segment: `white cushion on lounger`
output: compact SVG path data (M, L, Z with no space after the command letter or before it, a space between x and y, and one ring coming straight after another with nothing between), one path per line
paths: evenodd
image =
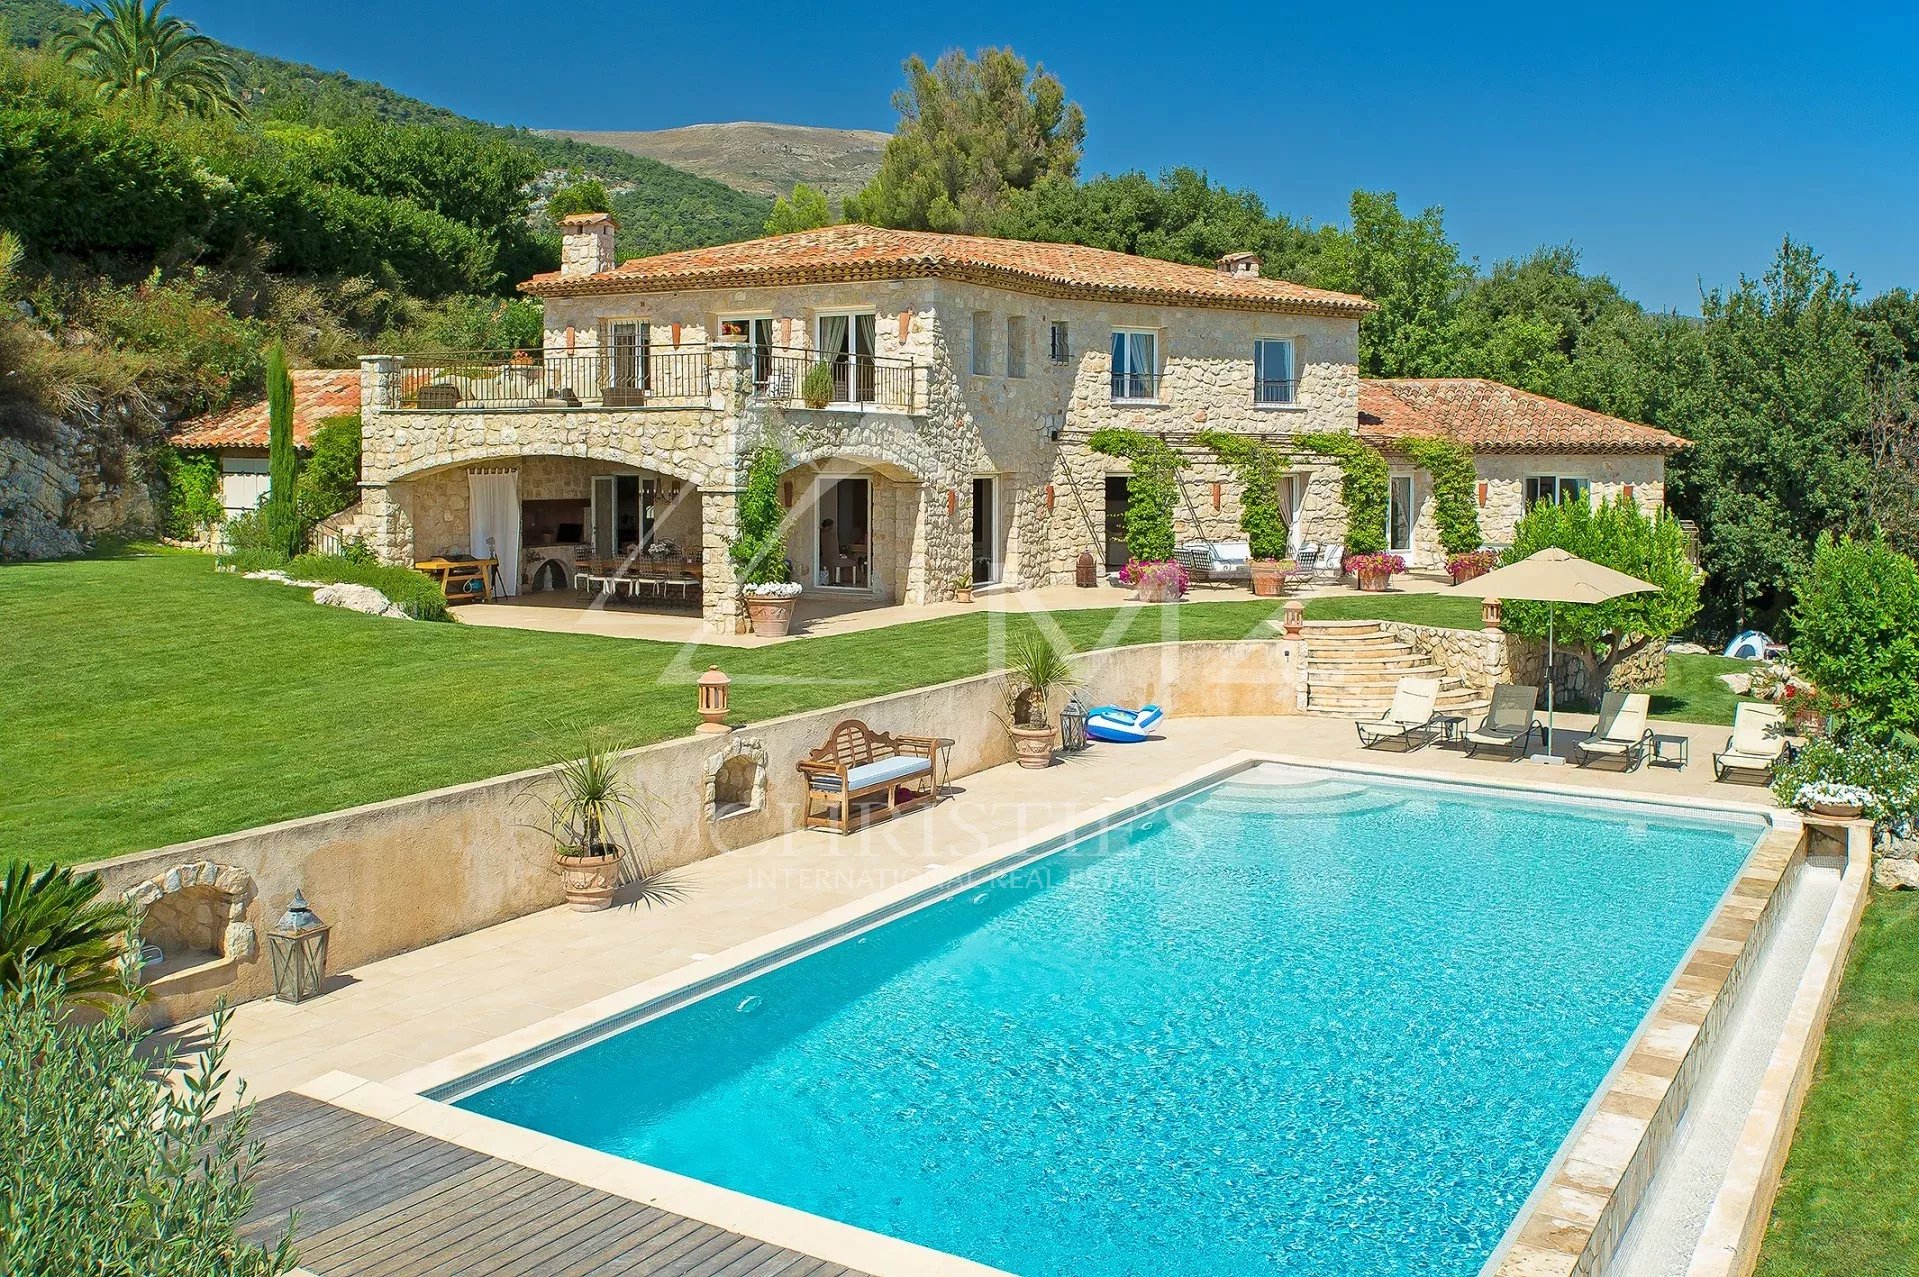
M927 758L912 756L900 756L866 764L850 769L847 777L850 787L856 790L873 784L902 779L931 771L931 762ZM815 777L812 782L813 788L825 790L839 790L839 782L837 777Z

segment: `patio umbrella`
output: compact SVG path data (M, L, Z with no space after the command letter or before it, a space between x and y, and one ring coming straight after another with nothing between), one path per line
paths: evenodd
M1557 603L1596 604L1628 594L1658 591L1659 587L1619 571L1596 564L1554 546L1450 588L1452 593L1485 599L1540 601L1548 603L1548 645L1546 661L1547 709L1546 751L1541 760L1559 761L1553 751L1554 698L1552 670L1554 656L1553 609Z

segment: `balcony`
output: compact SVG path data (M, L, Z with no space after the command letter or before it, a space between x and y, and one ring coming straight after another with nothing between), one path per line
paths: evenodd
M1160 391L1167 374L1115 370L1110 373L1110 399L1116 403L1157 404L1161 402Z
M393 375L381 398L386 406L406 411L475 412L721 408L743 401L785 408L818 406L830 409L915 413L924 411L926 367L904 358L840 353L826 357L809 350L743 345L648 345L566 352L532 350L446 353L396 357L391 366ZM814 378L815 405L807 405L807 377L823 365L827 372Z
M1255 379L1253 402L1256 407L1297 407L1298 379Z

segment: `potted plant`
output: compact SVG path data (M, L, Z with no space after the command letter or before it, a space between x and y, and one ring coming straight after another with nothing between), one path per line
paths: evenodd
M626 816L635 810L636 792L619 767L620 746L601 733L588 734L582 756L557 764L552 773L553 792L545 799L546 829L554 844L555 866L561 877L568 903L577 911L597 911L609 908L627 849L620 841L627 831Z
M955 578L953 586L955 602L970 604L973 600L974 581L970 573Z
M1391 575L1406 571L1404 559L1396 554L1380 552L1352 555L1346 560L1345 569L1355 575L1360 590L1370 592L1381 592L1386 591Z
M1498 565L1499 555L1491 550L1481 549L1453 556L1447 561L1446 568L1452 583L1456 585L1483 575Z
M1286 579L1297 570L1297 561L1288 559L1268 559L1254 558L1249 566L1251 588L1256 597L1278 597L1283 591Z
M801 387L801 398L806 407L813 409L825 409L832 401L835 387L832 364L822 361L813 365L803 377Z
M1832 781L1824 780L1800 786L1795 796L1795 806L1821 816L1844 819L1860 817L1875 801L1874 794L1864 787Z
M1023 767L1038 769L1051 766L1057 730L1047 717L1047 701L1052 693L1077 686L1068 657L1041 634L1029 631L1014 645L1009 670L1010 729L1018 763Z
M785 554L784 512L779 497L780 477L786 467L786 457L777 447L764 443L749 456L738 502L738 535L728 543L729 555L754 635L779 638L788 635L801 586L792 580Z
M1189 576L1185 568L1175 560L1145 560L1133 559L1121 570L1120 579L1123 584L1134 587L1136 599L1143 602L1176 602L1183 598L1189 585Z

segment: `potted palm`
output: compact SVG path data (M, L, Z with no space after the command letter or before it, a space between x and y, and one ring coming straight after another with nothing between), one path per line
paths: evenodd
M575 911L597 911L609 908L627 849L621 842L627 831L626 817L635 811L636 790L623 774L619 765L620 746L602 734L590 733L581 756L558 764L552 772L553 791L543 800L546 811L546 831L554 843L555 865L562 879L567 901Z
M1051 693L1077 686L1068 657L1038 632L1027 632L1014 646L1008 672L1008 691L1011 704L1010 728L1017 760L1023 768L1044 768L1051 765L1057 728L1048 720L1047 703Z

